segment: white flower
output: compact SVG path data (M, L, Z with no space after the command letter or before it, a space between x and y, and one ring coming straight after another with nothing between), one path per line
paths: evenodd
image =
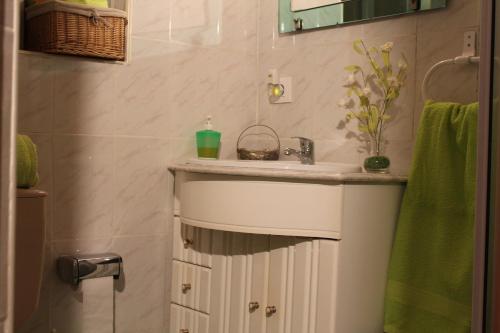
M343 98L341 99L340 99L337 105L342 108L349 109L353 107L354 105L353 100L350 98Z
M357 83L356 78L354 74L351 74L346 78L344 86L347 87L353 86L353 85Z
M393 76L391 76L387 78L387 82L389 83L389 86L394 87L398 87L400 84L399 80L395 77Z
M337 105L342 108L346 108L349 102L345 99L343 98L339 100Z
M369 87L365 87L362 91L363 93L366 97L370 97L372 95L372 91Z
M392 49L394 45L394 43L392 42L387 42L381 46L381 50L384 52L390 52Z
M409 66L408 65L403 59L400 59L398 63L399 70L400 69L405 69Z

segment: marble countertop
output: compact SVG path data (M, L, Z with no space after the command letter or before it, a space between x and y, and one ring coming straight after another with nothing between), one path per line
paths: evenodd
M277 169L272 169L245 167L202 165L183 163L168 165L168 169L174 172L178 171L195 173L239 176L258 177L281 178L326 181L346 182L385 183L403 183L407 182L407 176L390 174L360 173L343 173L317 172Z

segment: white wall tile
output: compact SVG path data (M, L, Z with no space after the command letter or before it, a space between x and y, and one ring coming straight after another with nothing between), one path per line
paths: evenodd
M165 236L156 237L151 236L147 237L122 237L114 239L112 249L123 257L124 263L124 277L117 282L117 289L115 293L115 326L116 332L127 333L145 332L150 333L163 333L165 308L168 304L164 298L166 285L168 284L168 279L165 275L167 250L168 245Z
M51 60L43 56L19 54L18 93L18 130L21 132L34 132L51 133L53 128L54 84Z
M115 170L114 193L115 202L114 203L115 235L165 234L167 229L167 223L172 212L171 205L168 201L168 188L166 166L168 161L169 145L168 140L135 138L115 138L115 159L114 166Z
M113 229L113 139L109 137L98 137L71 135L55 135L54 140L54 187L53 191L54 207L53 238L57 240L71 238L90 238L111 236Z
M54 104L54 129L55 133L88 134L113 134L113 129L114 111L116 103L114 71L117 67L102 63L94 63L77 60L53 60L54 74L54 89L55 93Z

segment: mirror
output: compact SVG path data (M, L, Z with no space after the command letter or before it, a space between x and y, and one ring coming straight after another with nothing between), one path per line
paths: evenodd
M385 17L418 12L446 7L446 0L350 0L346 1L338 0L279 0L279 29L280 33L284 33L300 31L333 26Z

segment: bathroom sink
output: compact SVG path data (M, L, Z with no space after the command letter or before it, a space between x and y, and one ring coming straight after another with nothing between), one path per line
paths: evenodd
M306 165L302 164L298 161L261 161L239 160L220 160L198 159L190 159L187 164L214 166L237 167L252 168L269 169L290 170L303 171L318 172L341 173L357 173L362 171L361 167L354 164L319 162L313 165Z

